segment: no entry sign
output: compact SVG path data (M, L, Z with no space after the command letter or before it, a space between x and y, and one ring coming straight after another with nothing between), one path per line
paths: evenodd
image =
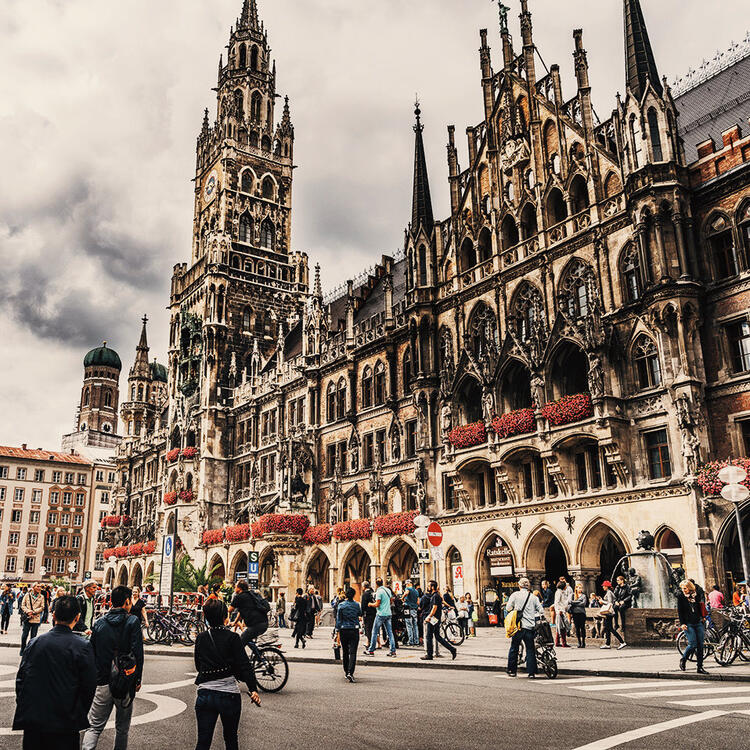
M427 534L429 543L433 546L437 547L441 545L443 538L443 534L441 526L433 520L428 527Z

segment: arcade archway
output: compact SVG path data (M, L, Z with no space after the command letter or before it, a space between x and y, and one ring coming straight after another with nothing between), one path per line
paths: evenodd
M744 581L744 577L741 550L737 530L737 526L734 512L725 523L723 533L719 535L717 546L718 551L717 562L723 569L719 576L719 586L722 582L721 577L722 572L727 592L731 593L737 583ZM747 546L750 539L750 505L740 509L741 522L745 541ZM747 554L750 555L750 549L747 549Z
M259 586L260 592L264 595L272 591L271 586L275 564L274 553L269 547L265 554L261 554L259 562Z
M143 588L143 573L141 565L138 563L136 563L131 573L130 578L130 584L131 588L136 587Z
M222 558L217 552L211 559L207 568L207 574L209 578L224 580L226 577L226 568Z
M248 557L244 551L238 551L234 557L230 565L230 578L233 583L242 578L247 578L248 568Z
M388 552L384 566L386 578L396 593L400 593L401 586L405 580L410 579L417 581L419 580L419 566L416 553L412 547L406 541L400 540L392 545Z
M313 585L320 593L323 601L329 601L331 597L329 589L329 581L330 563L328 558L322 550L318 549L313 556L308 564L307 573L305 578L307 585Z
M606 523L599 521L592 526L585 534L581 543L579 557L582 576L593 576L597 593L602 593L601 583L606 580L610 580L622 571L615 571L615 567L627 552L625 545L619 535Z
M364 549L360 545L355 545L349 549L342 567L342 583L345 589L350 586L356 591L356 598L359 598L362 590L362 583L370 579L370 569L371 561L370 557Z
M127 566L123 565L120 569L118 576L118 585L127 586L128 584L128 573Z
M487 596L487 592L502 592L510 594L517 587L516 562L510 546L502 536L493 531L484 541L479 550L476 568L478 572L478 590L474 599L481 598L482 602L494 602L494 596ZM466 592L473 593L466 580L464 584Z
M538 584L538 579L545 578L550 581L557 581L561 576L569 579L568 566L568 557L565 548L559 538L547 528L540 528L529 541L526 554L526 566L527 574L534 585Z

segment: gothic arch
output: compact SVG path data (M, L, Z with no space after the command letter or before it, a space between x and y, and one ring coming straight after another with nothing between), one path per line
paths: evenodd
M583 211L589 207L590 201L587 181L581 173L576 173L572 178L570 182L568 192L573 209L573 213L577 214Z
M513 247L519 243L520 239L518 227L514 218L509 212L502 220L500 228L501 242L503 250L507 250Z
M492 256L493 252L492 245L491 233L489 228L486 226L482 228L479 234L477 244L477 253L479 262L483 262L489 260Z
M234 555L229 567L229 580L234 583L237 579L235 575L239 572L243 572L247 573L248 569L248 556L242 549Z
M413 566L417 561L417 554L415 546L406 536L401 536L392 540L382 558L381 570L384 575L393 579L402 581L411 577Z
M524 547L522 559L527 572L542 573L549 577L556 578L562 575L567 575L567 570L571 560L571 555L566 543L552 528L545 524L539 524L530 534ZM554 559L550 560L550 552L554 552ZM564 559L560 559L558 548L561 552Z
M223 580L226 578L226 565L223 557L219 552L215 552L210 559L207 570L211 577Z
M363 545L357 542L352 542L341 556L341 562L339 570L340 574L340 586L350 585L359 593L361 593L363 581L370 579L371 573L372 558Z
M458 269L459 273L464 273L477 265L477 254L472 237L466 236L462 241L460 245Z
M520 215L520 232L521 240L526 240L530 239L538 234L538 224L536 207L532 202L527 201L521 210Z
M576 547L576 562L581 569L600 570L600 558L601 548L611 533L621 545L626 555L630 552L629 546L626 541L627 537L617 525L599 516L589 522L582 530L579 535ZM613 571L600 571L608 577Z
M322 601L328 601L332 593L329 590L329 584L331 564L330 558L322 548L316 546L312 551L304 565L304 579L306 585L312 585L321 592Z
M614 171L610 171L607 175L604 182L604 193L606 198L610 198L622 192L622 184L620 178Z
M261 179L261 193L262 197L268 200L274 200L278 190L278 184L276 179L271 173L266 172Z
M128 574L128 568L126 563L123 563L119 569L116 580L118 585L127 586L129 577Z
M131 588L136 586L141 588L143 585L143 569L138 561L133 567L130 573L130 580L129 585Z

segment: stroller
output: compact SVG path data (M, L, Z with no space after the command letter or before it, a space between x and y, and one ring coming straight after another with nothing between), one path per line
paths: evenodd
M534 634L535 652L538 665L549 679L553 679L557 677L558 673L558 666L552 631L550 624L543 618L539 618L536 623L534 630ZM524 644L520 643L519 661L523 660L525 655L524 650Z

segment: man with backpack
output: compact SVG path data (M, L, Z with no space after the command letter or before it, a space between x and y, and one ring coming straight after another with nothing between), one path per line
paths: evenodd
M242 644L245 649L251 641L253 642L268 629L268 617L270 610L270 603L256 591L250 589L246 580L239 580L235 587L235 594L228 609L231 618L233 612L237 611L245 626L240 636Z
M94 750L114 707L116 711L115 725L116 733L114 750L126 750L135 693L140 689L144 662L143 639L138 618L129 614L132 604L132 590L125 586L118 586L111 591L111 609L93 625L90 641L94 651L97 671L97 688L88 716L90 727L83 736L82 750Z
M534 635L537 617L544 617L544 608L538 597L531 592L529 579L523 576L519 581L519 589L510 596L506 604L506 608L509 614L516 612L516 630L512 635L506 631L506 636L512 637L508 658L507 672L509 677L516 677L520 642L523 642L526 650L526 661L527 675L529 679L535 679L537 670L537 663L535 651ZM506 621L506 630L509 626Z

